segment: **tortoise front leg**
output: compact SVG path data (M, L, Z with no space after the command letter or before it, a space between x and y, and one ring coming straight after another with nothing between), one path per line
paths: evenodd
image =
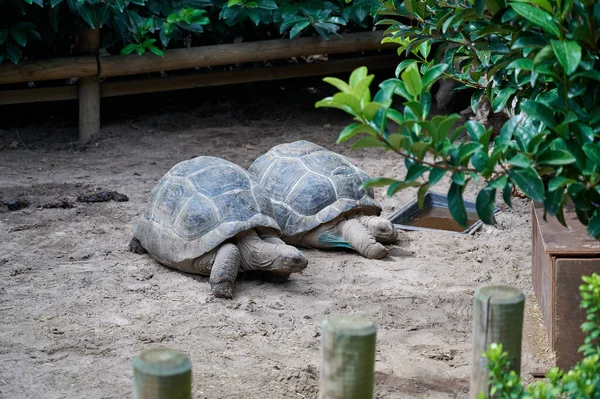
M143 247L140 242L137 238L133 237L130 242L129 245L129 251L138 254L143 254L147 252Z
M398 232L394 226L391 221L385 218L376 216L357 216L358 221L365 226L376 240L384 244L391 244L396 242L398 237Z
M239 249L233 244L227 243L219 247L217 251L210 275L210 282L213 295L222 298L233 298L233 286L239 270L241 257Z

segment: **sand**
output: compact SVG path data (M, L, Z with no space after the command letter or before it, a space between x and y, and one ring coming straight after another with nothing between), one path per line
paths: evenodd
M320 324L331 314L360 314L377 324L376 398L467 398L471 365L472 296L476 288L500 283L520 288L527 296L522 375L529 381L531 372L548 366L551 356L531 286L531 226L529 201L515 197L513 210L499 202L498 226L485 226L473 235L453 235L442 232L401 232L398 242L389 246L389 258L370 261L353 252L304 250L310 264L304 273L293 275L287 283L276 284L239 276L233 300L213 298L207 277L189 275L165 268L146 256L130 253L127 247L134 226L156 181L177 162L199 155L217 155L247 168L253 160L276 144L304 138L346 155L372 176L403 176L405 169L400 157L377 150L349 151L346 144L335 145L337 134L351 120L340 112L314 109L314 102L332 92L312 80L115 99L103 102L103 132L87 146L77 146L75 103L44 104L2 108L3 117L0 148L0 202L18 198L30 202L28 207L14 212L0 205L0 398L132 398L132 358L147 347L167 346L185 352L193 362L194 398L316 398L320 363ZM387 217L415 197L414 189L387 199L380 188L375 191ZM118 191L130 199L125 202L82 203L76 197L101 190ZM447 177L434 191L445 192L449 184ZM473 199L477 191L474 186L467 189L467 199Z

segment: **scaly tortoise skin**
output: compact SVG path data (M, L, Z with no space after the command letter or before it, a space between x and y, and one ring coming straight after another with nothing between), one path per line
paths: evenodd
M275 213L275 217L282 231L282 239L291 245L322 248L335 248L340 247L351 248L370 258L379 258L387 255L387 249L377 242L390 243L396 240L397 232L389 220L379 217L383 207L375 200L373 190L369 188L365 189L360 186L370 178L364 171L352 164L348 158L305 140L275 146L266 153L255 160L248 170L269 194ZM343 220L350 223L338 223ZM338 224L336 228L331 227Z
M281 232L274 216L274 211L267 193L256 180L244 169L226 160L217 157L201 156L177 164L161 178L150 194L143 216L136 225L130 249L139 253L148 252L150 256L163 265L189 273L211 275L211 280L218 279L213 267L220 248L225 243L233 243L242 256L230 247L231 254L220 256L228 263L238 263L235 267L222 267L221 274L230 285L223 290L215 290L213 282L213 293L218 296L231 297L231 288L241 262L241 270L262 270L251 258L245 262L245 254L253 249L243 249L241 237L252 237L251 244L267 251L274 251L274 246L284 244L277 238ZM298 250L287 245L278 249L285 251L284 262L277 261L262 268L263 271L275 271L287 276L292 272L299 271L306 267L307 261Z

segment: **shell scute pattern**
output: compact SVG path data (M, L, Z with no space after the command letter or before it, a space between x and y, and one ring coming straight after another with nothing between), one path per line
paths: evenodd
M196 190L212 198L216 197L222 194L235 190L250 190L251 186L250 181L244 172L230 166L218 165L206 168L196 173L190 174L188 178Z
M286 203L297 212L303 215L313 215L336 201L337 197L333 182L325 176L312 172L303 176L297 183L289 193L286 199Z
M284 234L290 236L306 232L323 223L331 221L343 213L359 208L368 214L380 214L381 206L375 201L372 189L361 189L360 187L369 177L366 173L352 164L346 157L304 140L276 146L256 160L249 169L250 173L255 175L272 199L276 218Z
M135 235L144 247L164 263L169 264L190 260L205 254L236 234L257 227L265 227L280 232L270 200L266 192L257 182L255 178L240 167L224 159L202 156L177 164L161 178L151 193L143 217L137 225Z
M299 159L281 158L273 158L271 166L265 173L261 181L262 184L271 187L272 199L279 201L285 201L289 194L290 189L293 187L294 183L300 179L309 172L303 165Z

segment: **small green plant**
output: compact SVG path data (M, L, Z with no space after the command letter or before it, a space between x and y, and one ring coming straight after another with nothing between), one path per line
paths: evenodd
M581 299L581 307L587 310L586 320L581 327L586 334L585 344L579 349L585 357L567 372L554 367L546 374L547 382L538 382L525 387L521 383L520 378L514 371L510 371L510 365L507 359L508 355L503 349L501 344L491 344L484 356L487 360L487 366L490 371L490 397L501 399L552 399L556 398L583 399L593 399L600 398L600 348L598 340L600 336L600 276L595 273L590 276L582 276L584 284L580 286ZM485 395L481 393L478 398L483 399Z
M369 88L373 78L364 67L353 72L349 82L327 78L340 92L317 103L317 107L337 108L351 115L355 121L341 132L338 143L361 136L351 148L376 147L395 152L404 159L408 171L404 177L380 177L367 182L369 186L389 186L388 196L408 187L418 187L419 199L445 175L451 176L452 182L448 192L449 209L453 217L463 226L468 222L462 193L471 180L485 182L476 199L477 213L485 223L494 224L494 202L499 191L509 206L513 187L517 186L530 198L544 204L546 212L566 225L563 208L569 198L575 205L578 218L588 229L589 236L600 238L600 101L600 0L477 0L473 1L385 0L378 13L387 17L377 23L389 26L384 41L398 43L398 53L411 56L398 64L395 78L385 80L373 98ZM471 102L474 110L484 96L490 101L495 112L506 108L513 115L494 136L494 128L473 120L456 127L459 114L430 116L432 97L429 90L440 78L450 78L475 91ZM398 96L403 104L399 107L391 106Z

